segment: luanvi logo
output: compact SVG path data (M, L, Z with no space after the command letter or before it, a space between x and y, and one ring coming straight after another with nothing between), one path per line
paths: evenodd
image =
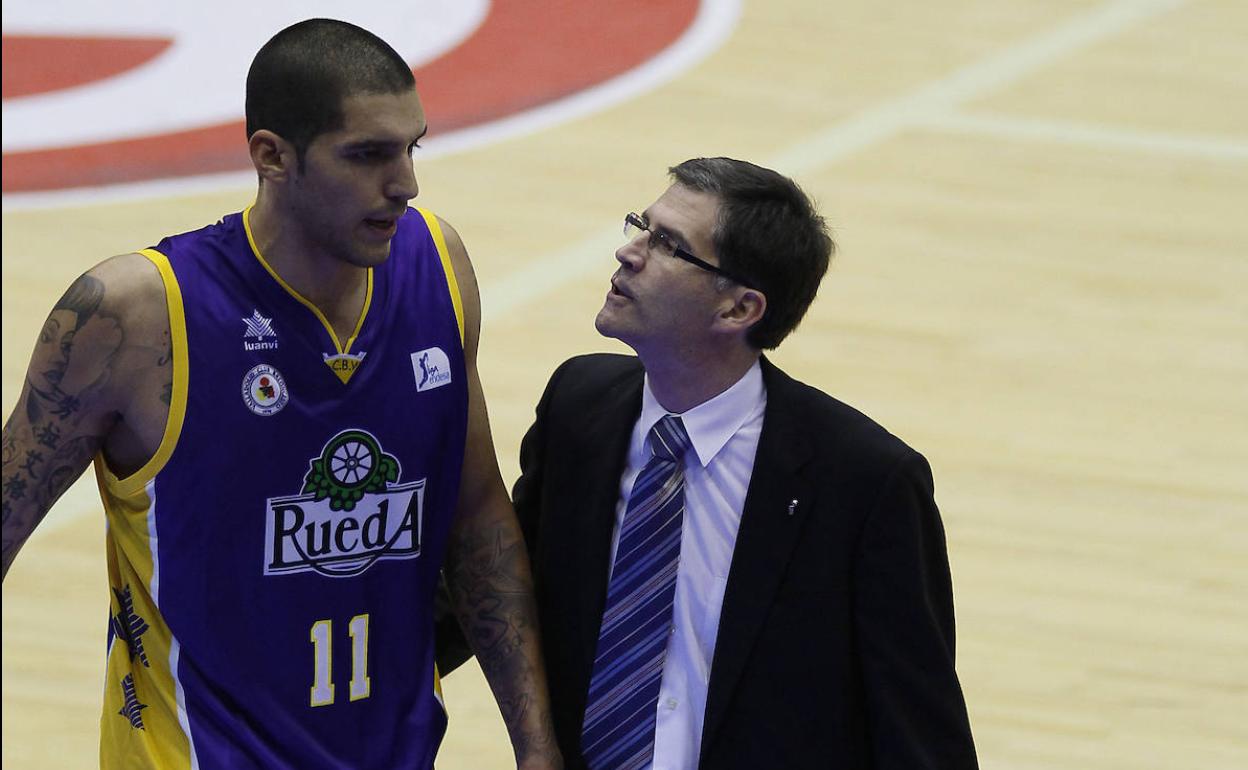
M278 348L277 335L272 326L273 319L264 317L258 310L253 309L253 313L251 317L241 319L245 325L243 348L248 351L263 350L274 350ZM249 341L249 338L256 341Z
M401 468L396 458L384 452L373 434L360 430L344 430L329 440L319 456L310 461L301 495L270 498L267 503L264 575L312 572L330 577L350 577L360 574L381 559L412 559L420 556L425 479L400 485Z

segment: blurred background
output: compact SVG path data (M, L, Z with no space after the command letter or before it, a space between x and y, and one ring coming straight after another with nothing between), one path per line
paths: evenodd
M474 258L484 309L480 364L504 480L517 477L517 448L549 373L571 354L623 348L596 335L591 322L607 291L623 213L644 208L666 189L666 168L693 155L730 155L773 167L802 183L833 226L841 249L804 325L771 357L793 375L864 410L931 459L947 532L958 616L958 666L984 768L1248 768L1248 62L1248 6L1238 0L840 0L385 2L348 13L325 1L287 11L173 10L150 3L9 3L4 4L3 406L15 406L34 339L51 306L76 275L102 259L214 221L254 200L241 123L243 75L256 49L277 29L303 16L329 15L361 22L397 47L415 67L431 130L416 158L421 204L456 225ZM65 495L17 559L3 586L3 765L78 769L96 764L107 613L102 514L89 476ZM490 694L473 662L444 681L451 721L438 768L506 768L512 755Z

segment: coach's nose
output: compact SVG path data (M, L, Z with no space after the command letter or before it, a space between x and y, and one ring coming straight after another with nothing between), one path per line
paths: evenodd
M648 251L648 233L643 231L638 233L616 249L615 257L622 265L631 271L636 272L643 267Z

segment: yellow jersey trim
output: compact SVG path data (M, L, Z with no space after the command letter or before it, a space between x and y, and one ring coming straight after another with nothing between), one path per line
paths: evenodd
M425 220L432 236L441 259L449 290L455 312L462 346L464 340L464 323L462 302L457 280L444 235L437 217L426 209L416 209Z
M249 206L243 213L243 221L247 239L253 254L264 268L282 288L300 303L310 310L326 329L335 347L337 354L341 355L349 352L360 332L371 305L373 293L373 268L367 268L367 284L364 304L352 334L344 344L340 342L334 329L327 319L317 306L304 297L279 276L263 256L256 243L250 223L250 212L254 206Z
M162 439L153 457L137 471L123 479L119 479L103 461L97 465L105 483L118 495L128 497L142 490L160 471L173 453L181 433L186 411L189 379L189 360L185 318L180 287L167 257L154 249L145 249L138 252L151 261L160 273L165 292L171 337L173 378L169 410Z
M123 610L122 595L128 592L133 612L149 622L142 639L146 660L145 664L134 658L124 638L114 634L107 651L103 705L100 721L100 769L109 770L139 766L169 770L185 770L193 766L194 744L187 721L179 716L185 714L185 702L177 671L178 644L158 607L159 571L155 522L159 501L154 498L154 480L131 496L121 497L106 489L102 481L100 485L106 516L106 552L110 593L109 612L115 624ZM127 680L146 703L136 704L126 697ZM134 729L132 709L141 709L142 729ZM102 457L96 455L97 470L103 463Z
M435 698L446 714L445 698L441 682L441 676L435 661L434 668L434 688L433 693Z

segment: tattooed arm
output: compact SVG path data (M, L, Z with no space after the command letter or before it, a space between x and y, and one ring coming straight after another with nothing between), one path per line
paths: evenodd
M480 309L476 282L464 246L451 226L442 223L454 264L464 308L465 348L469 404L468 433L456 518L450 534L445 571L454 610L496 698L512 742L518 765L523 768L562 768L553 732L529 563L521 532L497 466L484 398L475 362L480 322Z
M143 257L134 254L108 260L77 279L53 308L38 337L18 403L3 427L3 572L6 576L15 555L54 503L103 448L113 467L134 470L144 462L142 439L151 436L153 420L164 430L158 395L172 379L163 289L157 270ZM155 392L158 403L141 412L135 408L142 398L150 402Z

